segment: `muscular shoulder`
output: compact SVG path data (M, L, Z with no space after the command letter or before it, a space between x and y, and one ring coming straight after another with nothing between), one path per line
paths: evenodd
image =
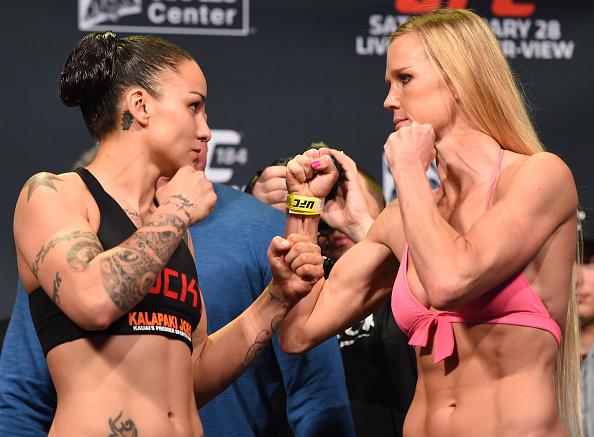
M556 155L546 152L541 152L527 157L523 156L517 157L501 172L496 194L498 198L521 197L527 202L532 202L541 206L546 204L560 208L568 214L573 214L578 205L577 192L572 173L568 166Z
M59 218L64 211L75 211L82 216L87 216L90 195L80 177L74 173L67 173L57 174L46 172L40 172L30 177L22 188L17 201L14 220L15 231L22 227L34 227L40 222L51 222L55 217Z
M80 200L79 197L83 196L85 192L85 187L80 178L74 173L70 172L68 173L56 174L48 172L40 172L30 177L24 185L19 196L19 202L24 201L26 205L29 205L46 200L64 197L71 198L70 196L76 196L75 200Z
M399 201L395 200L386 207L375 220L372 226L368 232L365 240L382 244L389 247L399 260L404 249L405 239L404 232L400 210Z

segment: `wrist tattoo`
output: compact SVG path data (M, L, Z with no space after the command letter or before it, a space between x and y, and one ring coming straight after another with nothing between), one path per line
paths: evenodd
M288 309L290 308L290 306L286 301L279 297L273 294L269 287L267 287L267 290L270 296L271 301L278 302L283 308Z
M52 189L57 192L57 189L53 181L62 181L64 180L58 177L53 174L46 172L42 172L31 177L26 184L28 189L27 194L27 202L28 202L36 188L40 186L44 186Z

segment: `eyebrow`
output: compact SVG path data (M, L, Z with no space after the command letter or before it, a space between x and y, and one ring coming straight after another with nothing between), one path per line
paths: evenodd
M398 74L405 70L412 68L412 66L403 66L405 67L395 68L390 71L392 72L396 72L394 73Z
M190 91L191 94L195 94L201 97L204 102L206 102L206 96L201 93L197 91Z
M384 81L387 83L389 83L389 77L393 75L399 76L398 75L400 74L405 70L412 68L412 66L404 66L406 67L395 68L389 71L387 76L385 76Z

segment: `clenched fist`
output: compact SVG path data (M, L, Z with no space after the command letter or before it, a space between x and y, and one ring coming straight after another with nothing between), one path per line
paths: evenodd
M318 150L314 149L309 150L300 155L295 156L287 165L287 175L286 180L288 193L321 198L325 198L336 182L338 178L338 173L336 168L330 157L331 151L323 148Z
M282 299L287 306L291 307L308 294L316 283L323 277L323 260L319 246L311 242L307 236L298 234L291 234L287 238L275 237L269 246L268 257L272 275L272 281L270 285L270 290L272 294Z
M400 170L417 167L421 167L424 173L428 169L436 154L435 143L435 134L433 128L430 124L421 124L413 121L411 124L402 127L389 136L384 146L385 156L392 173L396 175Z
M211 212L215 205L217 197L215 193L211 182L206 179L204 172L195 170L193 166L188 165L179 169L173 177L169 180L162 178L157 182L156 195L159 204L173 203L182 211L188 220L188 227L206 217Z

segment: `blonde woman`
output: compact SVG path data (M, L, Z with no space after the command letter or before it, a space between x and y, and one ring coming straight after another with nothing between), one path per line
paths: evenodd
M404 425L404 436L555 436L580 435L576 391L575 305L570 295L576 244L576 190L570 170L557 156L543 152L509 68L490 29L481 18L466 10L441 10L411 19L393 34L387 57L386 80L389 90L383 106L393 115L395 129L384 146L400 198L380 214L363 241L353 247L337 262L329 278L318 283L311 294L291 310L280 332L285 350L299 353L360 319L391 293L394 318L416 348L419 376L414 398ZM288 193L323 198L337 175L326 152L311 151L290 161L287 172ZM289 214L289 230L307 232L313 239L318 219L297 213ZM432 194L424 173L433 158L437 159L441 188Z

